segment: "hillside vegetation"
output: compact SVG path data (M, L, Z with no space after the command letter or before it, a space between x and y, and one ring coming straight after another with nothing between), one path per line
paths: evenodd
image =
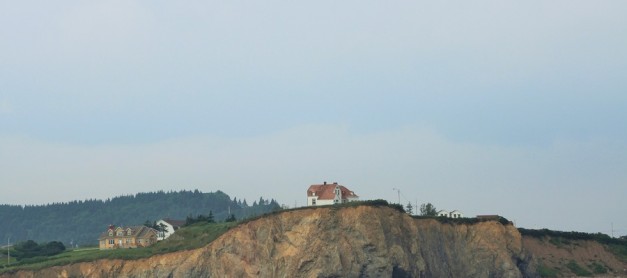
M496 221L487 221L470 224L442 223L435 218L421 219L412 218L396 206L375 201L368 203L285 210L249 220L240 221L235 227L226 227L226 232L202 247L173 252L169 250L187 249L188 243L198 237L195 233L218 227L211 224L204 226L191 226L179 231L167 241L146 249L102 251L84 251L83 262L66 260L63 265L47 267L33 264L16 269L7 270L0 277L54 277L58 276L75 277L469 277L503 277L522 278L527 272L527 258L522 248L520 234L511 224L504 225ZM111 256L100 261L94 256ZM184 231L190 232L188 236L183 235Z
M142 225L148 220L153 221L168 217L174 219L185 219L190 215L194 217L200 214L206 215L211 211L216 220L220 221L227 218L229 210L239 219L263 214L281 208L276 201L261 198L250 204L245 200L232 199L226 194L220 191L209 193L203 193L196 190L191 191L139 193L135 195L123 196L105 200L90 200L51 204L22 206L16 205L0 205L0 218L4 222L0 227L0 235L4 238L10 237L12 242L31 240L38 242L59 241L70 247L77 244L81 246L97 244L97 237L106 229L109 224L122 225Z
M200 248L208 244L233 227L238 224L234 222L212 223L203 222L190 225L177 230L176 234L165 240L148 247L143 248L100 250L97 248L81 248L73 250L68 250L60 254L48 257L36 257L12 262L10 266L0 263L0 273L11 271L18 269L25 269L36 270L48 267L83 262L95 261L101 259L118 259L129 260L145 258L156 255L185 250L190 250Z
M613 238L608 235L600 233L566 232L545 229L535 230L519 228L526 249L533 254L534 260L537 265L539 276L544 277L566 277L579 276L584 277L599 276L603 277L612 276L622 277L627 276L627 240L623 238Z

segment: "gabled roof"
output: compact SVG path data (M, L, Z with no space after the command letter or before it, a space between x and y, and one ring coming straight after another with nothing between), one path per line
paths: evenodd
M117 237L116 232L122 228L123 234L121 237L134 237L138 238L142 237L146 237L150 236L151 232L156 234L156 230L153 229L145 226L130 226L128 227L116 227L112 229L108 229L100 235L99 239L108 238L112 238ZM109 230L113 230L113 236L109 236ZM127 232L128 229L131 229L131 235L128 235Z
M331 200L335 198L335 189L338 185L342 194L342 199L352 198L356 198L358 197L354 192L343 186L336 183L331 184L329 183L325 183L323 184L319 184L311 185L307 191L307 196L310 197L317 196L319 200Z
M167 218L161 220L169 224L174 227L181 227L185 225L186 221L184 220L175 220Z

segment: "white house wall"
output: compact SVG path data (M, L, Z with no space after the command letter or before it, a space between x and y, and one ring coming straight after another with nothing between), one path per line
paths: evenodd
M329 199L331 200L317 200L316 203L317 206L326 205L333 205L334 203L334 199Z
M157 235L157 239L159 240L163 240L167 238L174 233L174 227L170 224L162 220L158 220L156 224L158 225L163 224L166 226L167 230L167 232L165 232L163 237L160 236L161 232L158 232Z

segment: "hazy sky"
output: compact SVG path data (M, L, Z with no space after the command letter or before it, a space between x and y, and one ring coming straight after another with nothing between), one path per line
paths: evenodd
M306 187L324 181L343 183L363 199L398 200L394 188L400 189L403 203L433 203L438 209L459 209L467 215L501 214L523 227L610 233L612 222L617 235L627 234L627 15L626 1L387 1L18 1L0 0L0 204L40 204L160 190L199 189L206 192L220 190L240 199L274 198L289 206L306 204Z

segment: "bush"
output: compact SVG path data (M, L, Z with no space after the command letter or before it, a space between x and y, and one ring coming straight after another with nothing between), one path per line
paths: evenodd
M61 253L66 249L63 243L55 241L50 242L46 243L38 244L32 240L26 240L28 241L18 243L15 247L15 251L14 256L20 260L28 258L40 257L51 256Z
M571 232L556 231L545 229L536 230L532 229L518 228L519 232L523 235L538 238L547 237L545 236L554 237L561 237L566 239L575 240L593 240L601 243L608 244L621 244L627 245L627 241L621 239L613 238L606 234L600 233L588 233L571 231Z
M604 274L608 273L608 272L607 268L603 265L595 261L590 264L589 267L595 274Z
M559 273L559 270L548 267L542 264L538 266L538 274L542 277L558 277Z
M593 274L592 273L580 266L573 260L570 260L566 265L567 268L571 270L575 275L580 276L590 276Z

